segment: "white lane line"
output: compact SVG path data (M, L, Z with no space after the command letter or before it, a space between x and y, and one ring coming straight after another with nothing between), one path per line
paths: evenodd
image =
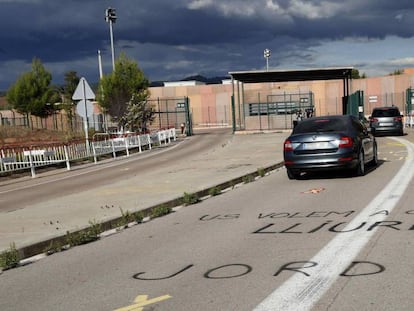
M317 302L364 247L376 231L377 226L374 230L368 231L362 231L356 230L339 234L333 239L313 258L309 261L319 263L314 267L305 269L311 276L306 276L301 273L297 273L290 278L272 293L261 303L253 311L273 311L278 310L289 311L310 310L315 303ZM405 139L397 138L392 138L406 146L408 155L402 167L394 177L380 193L351 221L343 231L351 230L367 220L371 223L386 220L387 214L380 211L386 210L390 213L404 193L414 174L414 145Z

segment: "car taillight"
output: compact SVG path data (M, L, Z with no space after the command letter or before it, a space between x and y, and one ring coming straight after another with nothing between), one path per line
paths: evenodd
M340 138L339 143L339 148L341 148L352 147L353 145L353 140L352 138L347 136L344 136Z
M377 122L378 122L378 119L376 118L371 118L370 121L370 123Z
M284 151L293 151L293 146L291 142L292 141L286 140L284 143Z
M398 121L396 122L402 121L402 117L400 116L396 116L398 117L394 117L394 121Z

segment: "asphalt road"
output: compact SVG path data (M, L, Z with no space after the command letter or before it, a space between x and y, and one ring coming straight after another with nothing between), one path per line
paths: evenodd
M136 154L128 159L123 158L116 161L107 161L94 165L83 166L81 171L74 166L68 173L64 168L48 174L42 174L40 178L32 179L30 177L18 180L2 186L0 192L0 212L7 212L32 206L37 203L94 189L103 186L110 185L118 181L131 179L138 175L144 175L148 173L155 174L163 174L168 167L175 161L183 162L191 160L195 154L201 154L210 149L212 145L218 145L223 144L228 140L231 135L228 129L206 131L201 131L191 138L191 140L186 140L175 148L170 146L153 150L143 154ZM66 172L60 177L56 177L56 173L61 173L62 171Z
M134 227L96 242L47 257L31 265L3 272L0 276L0 310L222 310L413 310L414 272L412 234L414 229L413 182L412 133L400 139L379 138L380 162L378 167L370 169L365 177L351 177L346 174L319 174L303 180L288 180L284 168L280 169L260 179L194 205L183 207L172 214Z

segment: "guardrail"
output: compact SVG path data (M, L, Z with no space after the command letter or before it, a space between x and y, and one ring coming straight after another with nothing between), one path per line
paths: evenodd
M93 157L95 163L97 163L100 157L108 154L112 154L113 158L116 158L118 152L125 151L126 155L130 156L130 150L137 149L140 153L145 148L151 150L154 145L170 144L172 140L176 141L176 130L174 128L160 131L150 134L141 135L129 134L123 136L112 138L108 136L101 140L93 141L88 145L85 143L79 143L64 145L51 145L39 146L28 148L8 148L0 149L0 173L5 173L22 170L26 170L30 169L32 177L36 176L35 168L39 167L62 163L66 163L67 170L70 170L70 162L78 160L87 159Z

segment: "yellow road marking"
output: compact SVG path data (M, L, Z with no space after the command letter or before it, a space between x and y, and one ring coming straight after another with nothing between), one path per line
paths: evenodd
M404 144L397 142L388 142L387 145L394 146L402 146L400 147L406 146Z
M144 307L151 304L157 303L161 301L167 300L168 299L173 297L169 295L160 296L152 299L148 299L148 295L140 295L135 298L134 303L135 304L114 310L115 311L143 311Z

